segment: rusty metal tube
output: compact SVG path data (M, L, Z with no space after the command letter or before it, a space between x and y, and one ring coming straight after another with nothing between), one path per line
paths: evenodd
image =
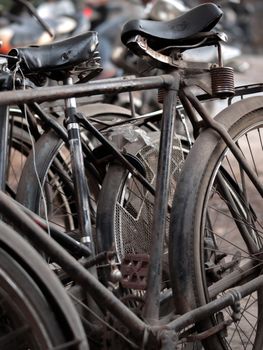
M16 90L0 92L0 106L15 104L31 103L35 102L54 101L60 99L66 99L72 97L79 97L95 95L100 95L106 93L118 93L130 91L153 89L171 84L174 79L172 75L161 75L159 76L140 78L131 78L127 77L127 79L122 78L118 79L100 80L87 83L70 86L66 86L44 87L27 90Z
M171 86L167 87L166 93L164 99L164 103L160 142L158 163L156 181L156 193L155 197L152 227L152 241L150 251L149 269L147 279L147 287L144 311L144 317L148 323L153 325L157 323L159 318L160 296L161 289L162 267L163 249L166 225L167 208L169 188L170 165L171 161L172 149L174 133L174 125L175 121L177 97L179 88L180 78L179 74L177 74Z

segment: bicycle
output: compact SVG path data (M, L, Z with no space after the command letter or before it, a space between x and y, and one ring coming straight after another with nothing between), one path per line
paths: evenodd
M2 109L2 116L0 128L1 130L1 188L6 191L15 198L17 190L17 184L26 159L31 150L32 146L48 129L52 128L55 132L48 138L48 142L53 142L54 152L61 147L61 139L67 142L67 134L63 126L59 124L59 118L63 111L63 106L56 105L55 107L47 105L40 106L33 103L32 105L24 107L23 105L18 108ZM49 62L44 63L45 69L40 69L31 64L29 73L27 68L22 66L18 69L17 61L15 57L17 51L13 50L10 55L5 57L10 61L4 61L1 67L2 85L2 89L12 90L13 88L20 89L28 88L33 89L37 86L45 84L46 75L44 70L49 68L46 64L53 64L53 79L57 80L60 78L55 75L54 71L59 71L62 67L58 67L57 56L58 48L62 43L54 43L46 48L47 53L52 48L56 53ZM112 119L116 121L130 117L130 112L117 106L113 106L106 104L97 104L95 109L93 100L89 101L86 98L78 109L87 115L101 121L104 119L113 122ZM89 72L85 74L94 74L95 69L99 73L101 69L98 62L99 57L94 58L96 62L89 62L84 70ZM96 50L97 41L95 33L81 35L82 41L87 38ZM60 153L60 167L65 166L64 177L66 174L66 169L67 163L66 156L68 152L66 146L64 155ZM71 45L80 39L76 37L63 45ZM66 198L60 195L60 203L68 204L63 200ZM83 149L86 153L90 152L87 147ZM18 163L21 158L21 165L18 170ZM72 186L68 185L68 190L71 190ZM48 115L48 108L52 108ZM71 222L72 228L72 219L66 219ZM92 146L91 140L88 147ZM81 71L74 74L76 75L81 73ZM11 139L11 144L7 141ZM93 55L97 56L97 52Z
M88 349L86 335L82 324L78 314L72 302L61 284L48 266L28 242L27 242L10 227L1 221L0 226L1 235L0 278L1 282L0 293L1 298L0 337L1 349L46 349L57 348L83 350Z
M64 87L62 92L57 88L34 90L31 95L27 92L21 91L14 96L8 92L0 95L0 105L16 102L27 103L33 101L54 100L58 98L115 92L130 91L138 89L164 88L164 111L162 123L162 135L160 145L160 156L156 186L157 190L154 209L153 238L150 254L150 259L147 263L148 277L144 309L141 315L147 322L145 323L119 301L84 270L78 265L63 254L64 258L58 257L44 244L42 239L41 247L49 253L72 277L83 285L88 284L92 297L100 304L103 300L105 306L125 325L139 347L143 343L151 348L165 346L166 341L177 342L172 336L185 327L208 317L203 311L209 309L209 316L227 305L234 305L233 320L238 320L238 300L253 292L261 286L261 276L256 277L250 276L251 280L223 297L180 317L172 322L164 325L168 332L163 331L163 325L156 325L160 311L162 248L165 232L165 221L167 209L167 195L169 166L173 128L173 121L170 116L174 114L176 104L177 92L190 118L196 132L204 127L216 130L233 153L249 176L258 191L262 193L262 187L255 175L246 164L235 143L218 122L211 119L206 113L199 101L189 90L188 86L201 86L209 96L227 97L234 95L234 87L231 79L232 71L223 67L220 61L219 67L213 67L213 78L219 78L221 73L227 77L227 84L215 84L212 92L209 68L200 72L200 68L191 67L188 71L181 59L175 60L148 47L140 35L149 38L157 45L152 34L147 33L147 22L136 21L128 24L123 36L123 40L138 53L149 56L157 61L179 69L173 74L143 78L97 82L71 87ZM188 338L191 343L207 338L204 346L224 346L224 334L216 334L228 326L230 322L218 319L216 325L207 320L204 324L207 328L191 328L181 334L180 339ZM242 201L244 194L226 171L222 170L224 177L220 184L223 193L237 194L231 199L245 213ZM242 115L245 107L251 110L262 108L262 97L248 99L238 102L224 113L229 116L227 111L238 110L240 105ZM219 42L221 38L214 33L199 33L190 37L192 46L195 39L199 45L211 44L220 46ZM140 179L150 192L154 193L152 188L137 170L119 156L120 161L127 166L132 175ZM197 9L202 13L206 8L215 10L211 15L213 24L220 18L221 12L211 4ZM236 92L240 95L262 90L262 85L241 88ZM84 126L93 131L96 136L101 137L84 118L79 117ZM174 300L181 306L190 308L194 307L190 302L182 305L180 300L175 293ZM200 123L193 112L192 105L204 119L205 123ZM198 273L194 278L199 281L200 290L206 289ZM261 347L260 330L260 322L255 345ZM169 39L175 44L177 39L187 44L187 40L183 36L179 39L174 37ZM159 40L156 49L166 45L170 42ZM170 261L170 271L173 271L177 257ZM171 276L174 291L179 280ZM172 237L169 250L174 251L173 243L174 237ZM194 243L197 253L200 246ZM96 258L89 263L96 265ZM207 131L214 137L215 131ZM188 165L191 154L186 157ZM235 117L242 120L244 115ZM196 315L193 319L188 315ZM194 16L192 11L188 16ZM187 288L185 292L193 291ZM170 294L163 296L170 298ZM165 39L165 30L162 34ZM249 119L244 116L244 121ZM157 25L153 21L151 25ZM216 79L213 83L220 81ZM166 29L165 24L161 24Z

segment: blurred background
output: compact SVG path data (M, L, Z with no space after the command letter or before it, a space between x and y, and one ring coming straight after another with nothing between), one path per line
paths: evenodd
M133 18L143 18L166 21L175 18L195 6L207 2L214 2L222 8L224 16L215 30L225 32L228 37L228 41L224 48L223 53L225 64L233 66L236 71L238 79L241 83L262 81L263 77L262 69L263 63L263 43L262 26L263 0L233 0L229 1L177 0L52 0L45 1L39 0L1 0L0 9L0 41L2 41L0 52L7 54L12 47L25 46L35 44L42 44L74 35L89 30L96 30L99 34L100 43L99 48L102 58L103 69L102 77L110 77L125 74L125 68L117 63L121 47L120 36L121 28L126 21ZM186 58L190 60L212 60L214 53L210 47L198 52L188 51ZM49 33L32 15L32 11L36 11L48 28Z

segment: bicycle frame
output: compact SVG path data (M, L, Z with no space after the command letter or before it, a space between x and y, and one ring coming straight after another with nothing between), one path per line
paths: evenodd
M175 111L178 93L194 124L198 128L199 124L195 119L193 109L197 111L203 119L206 126L216 130L236 157L259 192L263 194L262 186L253 171L248 167L244 158L231 138L221 125L210 117L196 97L190 92L190 87L202 84L207 78L207 73L198 75L197 78L183 79L179 70L173 74L142 78L104 80L76 86L67 86L36 89L32 91L16 91L0 93L0 106L6 106L13 103L28 103L46 101L106 93L116 93L139 90L165 88L164 104L161 133L154 209L153 240L151 248L148 278L147 282L146 303L144 310L144 322L114 296L95 278L58 245L47 237L38 226L33 224L31 220L20 211L15 215L16 207L1 193L0 200L1 206L6 210L10 218L14 216L17 220L17 226L25 227L28 235L38 232L33 239L42 250L52 257L71 277L82 285L98 303L103 303L107 309L129 329L138 344L151 348L161 343L163 348L171 349L165 346L165 339L174 335L185 327L229 305L234 305L243 297L263 285L263 277L261 276L227 294L223 297L188 313L169 323L164 326L158 324L159 315L162 251L165 229L165 219L167 211L167 205L169 178L169 161L171 153L173 136ZM130 165L131 170L139 180L143 178L134 167ZM218 328L208 330L205 336L208 336L219 331ZM88 125L88 121L83 121L84 126ZM207 93L211 92L209 84ZM178 339L173 339L174 345Z
M263 276L260 276L240 287L233 289L221 297L207 304L189 312L164 325L150 325L139 318L125 305L105 287L87 270L57 243L53 240L26 214L21 209L12 199L2 192L0 192L0 205L6 218L12 220L17 230L22 231L24 235L46 253L65 270L71 278L82 286L94 299L99 304L103 305L119 320L129 329L134 340L143 348L155 349L161 344L161 349L173 349L178 340L177 334L186 327L206 318L228 306L233 306L233 313L238 312L239 300L262 287L263 285ZM203 333L203 338L193 337L192 335L192 340L200 340L223 329L228 324L223 321L220 326ZM166 340L170 338L170 342L165 346Z

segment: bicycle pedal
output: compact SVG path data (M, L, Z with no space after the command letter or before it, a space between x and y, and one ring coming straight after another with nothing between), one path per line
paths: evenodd
M124 288L139 290L146 290L147 284L147 278L149 262L149 254L127 254L124 258L121 264L121 268L122 278L121 283Z

